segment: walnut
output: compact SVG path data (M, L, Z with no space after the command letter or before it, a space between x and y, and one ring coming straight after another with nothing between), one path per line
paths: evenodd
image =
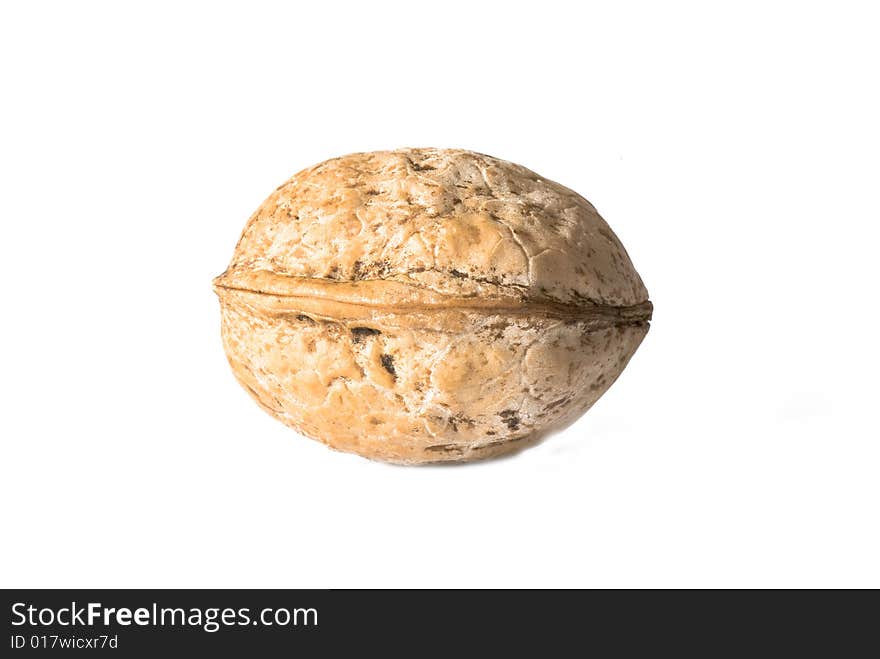
M269 196L247 223L228 269L213 282L221 304L223 342L232 370L242 385L267 412L303 434L341 450L388 462L415 463L480 459L515 451L574 421L596 401L618 377L648 331L652 308L646 289L620 242L590 203L576 193L521 166L481 154L453 149L405 149L337 157L298 173Z

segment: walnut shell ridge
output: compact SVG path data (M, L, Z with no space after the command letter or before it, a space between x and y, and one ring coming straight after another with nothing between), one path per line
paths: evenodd
M227 357L239 382L267 412L302 433L332 447L375 459L404 464L481 459L517 450L578 419L616 380L647 333L652 310L647 291L619 240L589 202L576 193L521 166L478 153L451 149L405 149L337 157L298 173L274 191L247 222L228 269L213 282L220 301L222 336Z

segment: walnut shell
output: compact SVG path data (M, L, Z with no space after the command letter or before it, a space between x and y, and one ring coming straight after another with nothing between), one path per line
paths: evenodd
M478 153L448 149L404 149L395 151L363 153L332 159L296 174L269 196L247 223L228 269L213 282L221 304L223 345L236 378L267 412L302 433L337 449L395 463L463 461L500 455L522 447L580 417L615 381L647 333L652 310L646 290L621 243L589 202L570 190L517 165Z

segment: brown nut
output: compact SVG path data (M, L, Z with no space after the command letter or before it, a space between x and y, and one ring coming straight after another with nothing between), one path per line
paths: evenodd
M647 333L652 310L646 290L621 243L589 202L574 192L523 167L482 154L453 149L404 149L396 151L363 153L332 159L300 172L272 193L247 223L228 269L213 282L221 304L223 345L236 378L267 412L302 433L337 449L395 463L466 461L512 452L577 419L613 384Z

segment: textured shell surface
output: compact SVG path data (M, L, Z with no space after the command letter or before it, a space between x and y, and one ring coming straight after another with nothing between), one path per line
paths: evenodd
M276 189L247 222L227 270L213 282L220 300L223 344L236 378L266 411L301 433L341 450L396 463L467 461L515 451L572 422L588 409L616 379L647 333L652 310L646 290L621 243L590 203L574 192L523 167L482 154L453 149L404 149L395 151L363 153L332 159L300 172Z

